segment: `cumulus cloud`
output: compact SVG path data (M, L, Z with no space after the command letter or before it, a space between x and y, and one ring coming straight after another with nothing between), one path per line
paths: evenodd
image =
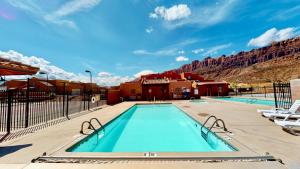
M177 57L176 58L177 63L178 62L182 62L187 61L190 59L184 56L179 56Z
M134 80L134 78L129 76L121 76L115 75L111 73L105 72L100 72L96 78L95 76L95 81L99 84L106 86L111 86L120 85L118 84L122 83Z
M160 6L155 8L153 13L150 13L149 16L151 18L161 18L167 21L173 21L181 19L186 18L191 15L191 11L189 7L185 4L177 4L179 5L175 5L169 8L163 7L165 6Z
M134 77L136 78L140 78L141 76L155 73L154 71L150 70L145 70L141 71L135 74Z
M255 38L253 38L248 42L248 46L261 47L269 45L273 42L275 42L285 40L294 37L298 35L296 28L290 27L288 28L287 28L279 30L275 28L272 28L268 30L261 35Z
M107 72L99 72L98 75L100 77L107 77L113 75L111 73Z
M167 9L164 7L156 7L154 12L149 15L150 18L163 18L165 22L163 22L163 26L168 29L173 29L184 26L185 25L192 25L197 27L202 28L218 24L226 21L230 19L234 9L235 9L236 4L240 1L234 0L226 0L216 3L212 3L207 5L195 6L192 9L192 11L186 6L185 12L175 12L174 16L173 17L173 13L168 15L166 14ZM182 16L180 17L176 17L177 15ZM176 8L172 10L175 11Z
M5 52L0 51L0 57L14 61L20 62L25 64L40 68L40 71L46 72L49 76L49 79L61 79L73 81L89 82L90 80L88 75L75 73L66 71L65 70L54 65L50 62L40 57L34 56L26 56L22 54L12 50ZM135 77L125 76L120 76L107 72L100 72L94 77L93 78L93 82L94 82L100 85L109 86L117 85L124 82L133 80L134 78ZM19 76L19 79L20 78L24 78L24 76ZM14 76L10 78L18 78L18 77Z
M76 77L74 73L67 72L60 68L51 64L50 62L42 58L34 56L25 56L22 54L12 50L5 52L0 51L0 57L5 58L10 60L19 62L36 67L39 67L41 71L48 73L50 78L61 79L73 79Z

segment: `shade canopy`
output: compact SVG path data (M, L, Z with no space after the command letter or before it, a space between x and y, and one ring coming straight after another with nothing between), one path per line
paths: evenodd
M0 58L0 76L18 75L31 75L36 74L39 70L39 68L30 66L28 65L23 64L19 62L17 62L2 58Z

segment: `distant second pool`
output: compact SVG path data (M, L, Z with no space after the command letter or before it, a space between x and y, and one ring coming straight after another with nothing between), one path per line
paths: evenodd
M240 102L250 104L255 104L264 105L273 106L275 105L275 101L273 100L265 100L261 99L247 98L230 97L229 97L217 97L219 98L215 98L219 100L231 101L236 102Z

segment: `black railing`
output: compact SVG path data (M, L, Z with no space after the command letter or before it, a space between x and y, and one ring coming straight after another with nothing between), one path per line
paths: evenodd
M292 97L290 83L283 83L277 82L279 83L273 83L274 95L275 100L275 104L276 108L282 108L289 109L291 107L292 103Z
M69 118L69 115L94 108L102 105L106 102L104 100L100 100L100 94L96 94L89 91L83 91L77 94L72 94L67 92L63 92L63 94L58 95L54 92L37 91L33 89L25 90L6 90L0 91L0 134L4 133L8 134L15 130L26 128L32 126L39 124L46 123L51 120L58 119L64 117Z
M232 88L230 93L229 94L229 95L234 96L241 96L250 97L267 98L274 98L273 86L264 86L260 87L256 86L258 87L250 87L246 88L238 87Z

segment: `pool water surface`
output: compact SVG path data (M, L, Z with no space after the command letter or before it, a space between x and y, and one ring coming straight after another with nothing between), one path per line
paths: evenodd
M66 151L73 152L221 152L236 151L236 149L231 146L219 137L211 132L206 141L201 135L201 124L197 122L174 105L170 104L154 104L152 105L136 105L131 108L115 119L112 122L105 126L105 131L101 130L93 134L71 147Z

